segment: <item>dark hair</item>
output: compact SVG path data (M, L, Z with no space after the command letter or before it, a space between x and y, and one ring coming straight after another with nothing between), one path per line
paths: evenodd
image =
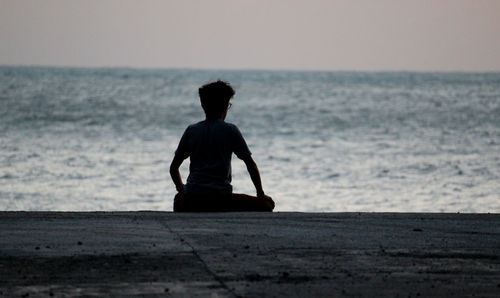
M211 83L206 84L199 88L199 94L202 107L204 109L205 113L208 118L216 118L220 116L226 109L230 99L234 96L235 92L229 83L219 80Z

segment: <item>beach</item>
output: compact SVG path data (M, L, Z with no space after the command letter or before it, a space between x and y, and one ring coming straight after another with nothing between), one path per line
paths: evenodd
M413 213L233 213L181 214L169 212L0 212L0 296L57 296L166 296L265 297L281 296L318 297L334 296L355 297L452 297L497 297L500 290L500 214Z

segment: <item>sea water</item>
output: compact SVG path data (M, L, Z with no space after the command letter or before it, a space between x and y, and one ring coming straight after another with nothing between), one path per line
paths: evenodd
M242 132L260 169L265 191L276 200L277 211L500 212L500 73L427 73L393 72L377 73L345 72L236 71L47 68L37 67L0 67L0 210L171 210L175 188L169 177L168 169L180 137L187 126L204 118L197 93L198 86L220 78L231 83L236 92L226 121L236 124ZM233 184L235 192L254 194L255 190L243 163L233 156ZM187 176L189 160L180 167L184 182Z

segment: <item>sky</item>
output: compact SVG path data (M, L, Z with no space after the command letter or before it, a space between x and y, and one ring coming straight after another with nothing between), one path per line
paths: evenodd
M267 0L81 0L0 0L0 65L23 65L156 68L244 69L363 71L500 71L500 0Z

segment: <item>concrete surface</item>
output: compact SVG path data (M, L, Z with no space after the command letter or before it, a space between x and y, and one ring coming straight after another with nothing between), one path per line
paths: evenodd
M10 297L65 296L129 296L300 297L465 297L500 297L500 214L422 214L374 213L235 213L179 214L160 212L63 213L53 212L0 212L0 296Z

